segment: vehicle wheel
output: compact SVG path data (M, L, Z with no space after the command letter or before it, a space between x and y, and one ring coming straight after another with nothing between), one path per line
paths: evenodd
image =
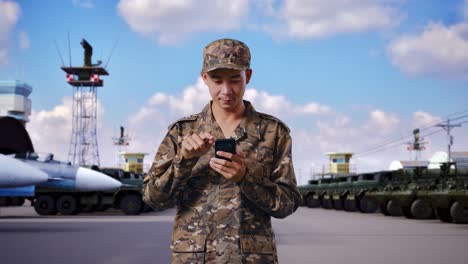
M39 195L41 196L37 197L34 203L34 208L36 212L40 215L55 215L57 212L55 204L55 201L53 197L48 195Z
M344 202L344 209L347 211L351 212L355 212L357 209L357 205L356 200L350 200L346 199Z
M25 198L23 197L12 197L11 200L11 205L14 206L23 206L25 202Z
M409 206L402 206L401 209L403 216L404 216L409 219L414 219L414 216L411 211L411 207Z
M358 207L361 213L374 213L376 212L378 208L378 206L377 202L373 199L365 196L358 200Z
M411 204L410 210L415 219L429 219L433 217L433 209L431 205L427 200L417 199Z
M453 219L451 215L450 214L450 209L448 208L436 208L435 211L436 216L441 222L452 223L453 221Z
M313 195L309 195L307 196L306 197L306 203L307 207L312 208L316 208L320 206L320 204L319 200L313 198Z
M387 210L390 215L393 216L397 217L398 216L402 216L402 209L398 203L393 200L389 200L386 207Z
M332 200L333 202L333 207L337 210L343 210L344 208L344 203L342 199L338 199L340 200Z
M78 213L79 206L76 198L70 195L63 195L58 198L56 203L56 207L59 214L64 215L74 215Z
M11 204L11 198L9 197L0 197L0 206L4 207L12 205Z
M322 202L322 207L326 209L330 209L334 206L332 206L332 201L329 199L323 199Z
M388 212L387 207L387 203L383 203L379 205L380 211L383 215L388 216L392 215Z
M450 208L450 214L453 219L455 223L468 223L468 209L464 208L463 204L461 202L457 201L455 201Z
M127 195L122 198L120 205L121 210L127 215L138 215L140 212L142 206L142 202L141 198L137 195Z

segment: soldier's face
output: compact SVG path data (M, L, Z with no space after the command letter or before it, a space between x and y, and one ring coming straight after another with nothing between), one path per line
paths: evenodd
M229 111L233 111L242 106L242 101L246 86L249 82L253 71L250 69L244 71L231 69L217 69L206 73L202 73L202 77L206 85L207 85L214 104L222 109Z

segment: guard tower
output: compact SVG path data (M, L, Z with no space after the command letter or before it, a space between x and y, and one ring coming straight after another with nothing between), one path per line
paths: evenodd
M68 159L72 164L83 166L100 165L97 140L97 131L96 127L97 121L97 87L103 87L103 80L100 79L100 76L109 75L105 68L101 67L101 60L96 64L92 64L92 46L83 38L81 44L84 49L84 63L82 67L61 67L62 70L66 72L67 81L74 89L73 101L72 133L69 150Z
M330 173L333 174L349 174L350 170L350 160L353 154L354 153L347 153L327 152L329 153L324 153L329 156Z
M118 167L123 167L124 165L123 157L122 157L121 153L126 151L126 148L129 146L131 139L128 134L126 135L125 135L123 126L120 126L120 136L118 137L113 137L112 139L113 143L117 150L116 153L116 162Z
M119 153L124 157L125 161L123 169L126 171L141 174L143 173L144 157L149 154L145 153L139 153L121 152L123 153Z

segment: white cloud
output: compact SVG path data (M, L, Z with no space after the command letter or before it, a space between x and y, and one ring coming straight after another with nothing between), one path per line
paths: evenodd
M450 26L445 26L439 23L430 23L419 35L407 35L399 37L390 44L388 48L388 52L392 63L408 74L460 78L464 79L468 78L468 23L464 22Z
M192 34L200 32L225 32L239 29L244 18L247 14L248 8L248 0L227 1L219 0L203 0L193 1L175 0L171 1L163 0L121 0L118 5L118 12L134 31L156 38L160 43L167 44L176 42Z
M25 31L21 31L19 34L19 46L21 50L24 50L29 48L30 46L30 40L27 33Z
M21 13L20 6L16 2L10 1L4 1L0 0L0 66L9 63L9 56L8 56L10 33L16 24L18 20Z
M331 111L329 107L324 105L321 105L315 102L311 102L304 105L294 105L283 95L272 95L265 91L259 91L255 89L247 89L244 96L245 99L250 101L256 106L257 110L279 116L280 117L303 115L312 114L322 114L327 113Z
M213 0L170 1L164 0L120 0L117 8L119 13L134 31L158 40L161 44L173 44L193 34L204 32L227 32L237 30L243 27L255 30L263 30L275 36L286 38L310 39L319 38L345 33L355 33L382 30L396 26L405 18L399 8L404 0L336 0L332 1L324 0L239 0L233 1Z
M37 111L33 110L29 122L26 127L30 136L36 152L49 152L54 154L56 158L65 161L67 158L68 151L72 128L72 101L70 97L65 97L60 104L49 110L41 110Z
M384 134L389 132L395 129L399 122L399 121L398 117L394 114L389 113L385 113L384 111L377 109L373 110L370 114L370 128L373 129L377 129L377 132L380 133Z
M94 1L88 0L72 0L73 5L83 8L86 8L90 9L95 7L94 3L92 2Z
M30 117L29 116L30 121L26 126L36 152L45 153L53 153L57 160L67 161L70 141L72 133L72 97L64 97L61 103L50 110L33 110ZM98 115L97 118L98 136L98 144L101 146L106 145L106 141L110 141L110 139L106 139L102 143L100 139L102 136L101 132L105 132L106 136L111 132L108 128L103 126L102 119L104 115L104 109L100 101L98 99L97 111ZM109 151L103 151L108 155ZM105 146L107 149L111 146Z
M384 29L392 27L399 24L403 18L396 6L402 1L394 0L338 0L334 1L324 0L284 0L283 4L277 13L277 18L281 21L280 26L287 36L294 38L304 39L309 38L320 38L343 33L349 33L364 32ZM278 34L278 26L267 25L267 30L274 34ZM267 7L271 8L271 4Z
M421 128L429 126L431 126L442 121L442 120L440 117L434 116L429 113L421 111L418 111L414 113L413 118L413 127L417 128Z
M313 114L326 113L330 111L330 109L328 106L324 106L320 105L317 103L310 103L301 108L299 108L298 111L307 114Z

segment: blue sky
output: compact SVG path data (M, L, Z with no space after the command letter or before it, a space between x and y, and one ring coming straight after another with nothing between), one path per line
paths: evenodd
M33 86L32 100L34 112L28 127L37 147L47 152L46 146L66 159L70 126L67 119L72 91L65 81L65 73L60 70L61 62L55 47L56 42L65 62L69 63L67 32L70 32L72 65L82 65L83 51L79 43L84 36L94 48L93 59L107 61L112 47L117 44L107 69L111 76L104 77L105 85L98 93L101 110L99 134L103 163L112 163L112 146L107 142L118 126L127 125L134 133L134 148L153 154L167 126L172 120L201 108L206 95L198 78L202 60L202 48L213 40L224 37L241 39L251 47L253 78L249 86L260 110L273 112L292 128L293 138L301 143L294 146L297 166L304 171L319 168L325 161L323 151L362 151L411 131L414 127L439 120L448 114L468 109L468 2L461 0L435 1L393 0L327 1L323 0L193 1L95 1L0 1L0 79L19 79ZM357 160L358 168L369 170L386 167L391 160L409 158L404 146ZM455 149L468 150L467 124L456 130ZM431 139L431 145L423 156L429 158L433 152L445 149L445 137L440 133ZM64 131L61 139L43 135L56 130ZM154 97L158 94L169 101L160 104ZM201 97L191 96L188 91L200 91ZM308 111L300 111L310 104L315 106ZM279 102L282 106L271 106L271 102Z

